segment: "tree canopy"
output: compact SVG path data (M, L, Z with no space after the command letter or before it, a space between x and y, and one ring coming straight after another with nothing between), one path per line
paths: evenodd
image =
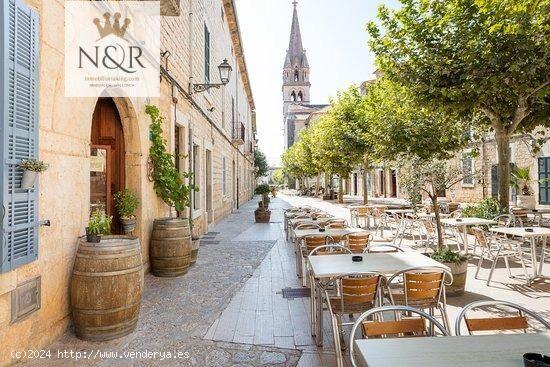
M269 170L269 166L265 154L261 151L257 149L254 152L254 165L256 168L256 178L263 177L267 175Z
M541 124L548 125L550 112L549 88L550 78L550 29L549 24L550 0L401 0L402 7L393 11L382 5L379 11L380 24L369 23L370 47L376 53L378 66L387 78L408 88L426 103L467 115L480 110L486 118L477 122L494 130L498 148L499 167L502 177L500 181L500 194L501 206L507 210L509 197L510 157L509 148L511 135L519 131L528 131Z

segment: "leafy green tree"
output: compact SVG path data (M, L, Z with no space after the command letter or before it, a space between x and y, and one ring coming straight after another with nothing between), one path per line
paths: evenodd
M275 169L272 175L272 180L275 185L284 185L285 181L285 177L283 169Z
M256 178L263 177L267 175L269 170L269 166L267 160L267 159L264 153L258 149L257 148L254 152L254 165L256 168L256 175L255 173Z
M447 107L459 113L469 114L473 111L481 111L485 117L482 123L494 132L497 145L499 170L502 177L499 184L500 205L503 210L508 210L510 184L510 140L514 133L529 131L539 125L549 125L550 105L550 28L549 24L550 0L401 0L402 7L394 11L382 6L379 11L380 26L373 22L368 25L371 49L376 53L379 68L389 79L405 86L429 104Z
M313 155L325 173L339 174L339 202L343 204L343 190L342 179L348 179L352 171L365 162L365 157L370 148L369 141L364 139L365 131L368 126L365 119L363 100L356 86L351 86L346 90L338 92L337 98L332 101L328 112L317 121L312 127Z
M399 85L384 77L370 86L369 91L364 100L364 111L366 120L369 127L364 136L365 140L370 142L371 155L381 161L397 161L401 156L416 157L422 160L443 159L449 159L469 142L468 130L470 125L470 120L451 112L420 103L412 92L407 88Z

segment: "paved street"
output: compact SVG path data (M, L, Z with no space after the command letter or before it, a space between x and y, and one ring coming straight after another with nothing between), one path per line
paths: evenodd
M129 336L107 343L92 343L78 340L70 330L51 348L55 356L58 349L86 352L104 351L129 352L155 351L159 352L180 351L189 353L189 358L166 360L139 358L132 359L134 365L235 366L300 366L330 367L335 365L332 336L328 319L325 323L325 347L320 349L316 347L309 330L310 315L307 294L297 295L293 298L284 298L282 292L284 288L301 289L295 271L293 247L285 241L282 224L284 208L290 205L309 205L317 207L339 217L349 217L348 202L343 205L311 198L280 195L271 201L272 218L270 224L254 224L252 212L257 203L254 199L218 225L203 238L198 261L186 276L174 279L146 276L146 286L138 329ZM474 260L469 265L466 295L448 299L451 323L461 306L478 299L499 299L510 300L538 311L545 317L549 318L550 283L539 281L529 288L519 280L509 280L503 263L497 269L491 287L486 287L484 279L488 271L486 264L479 280L473 279ZM38 361L29 365L128 365L128 361L108 359L76 361L57 359ZM550 270L548 262L544 270Z

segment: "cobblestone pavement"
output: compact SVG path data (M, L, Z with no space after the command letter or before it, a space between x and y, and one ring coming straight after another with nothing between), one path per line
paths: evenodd
M72 330L68 330L59 340L49 347L52 359L28 361L24 365L71 366L179 366L222 367L231 366L240 367L263 366L296 366L301 351L281 348L212 341L204 339L205 334L236 293L250 277L275 243L260 231L254 235L250 230L255 226L253 213L257 199L243 205L240 209L213 228L201 246L197 262L184 277L172 278L157 278L148 273L145 277L145 288L138 326L135 332L125 337L107 342L88 342L77 339ZM155 357L145 356L145 352L183 353L186 358L164 359L159 355ZM73 357L80 353L81 360L59 357L58 351L73 352ZM272 220L282 219L281 207L274 209ZM249 232L249 236L242 235Z

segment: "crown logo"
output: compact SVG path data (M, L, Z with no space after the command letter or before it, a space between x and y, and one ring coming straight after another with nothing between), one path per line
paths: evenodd
M128 26L131 22L130 18L126 18L122 27L120 24L121 14L117 12L114 15L114 21L115 22L111 23L111 14L107 12L103 15L104 21L104 25L102 26L99 18L94 18L93 22L96 26L100 35L100 39L106 37L111 34L123 38Z

